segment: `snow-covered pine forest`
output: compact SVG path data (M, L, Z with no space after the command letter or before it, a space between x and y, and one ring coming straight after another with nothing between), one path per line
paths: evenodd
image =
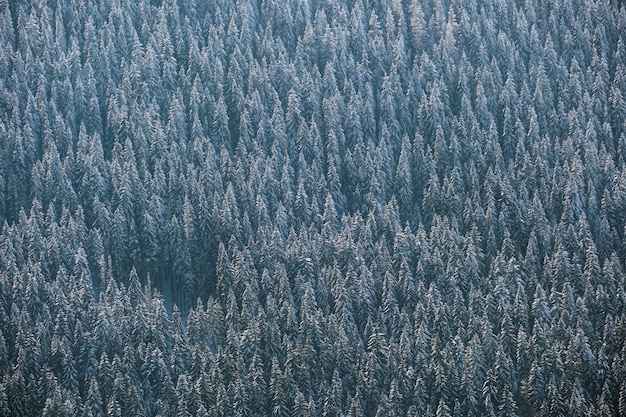
M0 415L5 416L540 416L626 416L626 5L617 0L0 0Z

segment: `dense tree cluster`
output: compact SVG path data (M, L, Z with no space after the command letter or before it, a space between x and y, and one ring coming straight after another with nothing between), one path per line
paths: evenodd
M0 311L0 415L13 416L430 416L626 416L626 6L618 0L150 0L0 0Z

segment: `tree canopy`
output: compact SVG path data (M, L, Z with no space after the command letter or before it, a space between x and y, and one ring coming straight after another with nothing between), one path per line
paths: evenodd
M626 416L626 7L622 1L322 0L135 0L0 1L0 415L13 416L429 416Z

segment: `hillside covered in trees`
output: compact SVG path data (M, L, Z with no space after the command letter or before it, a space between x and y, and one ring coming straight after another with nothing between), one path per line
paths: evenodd
M292 416L626 416L626 5L615 0L0 0L0 416Z

